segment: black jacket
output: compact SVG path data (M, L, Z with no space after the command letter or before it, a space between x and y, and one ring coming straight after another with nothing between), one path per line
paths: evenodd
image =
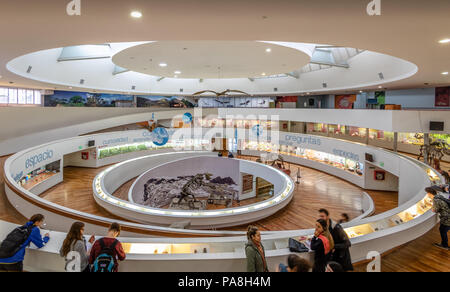
M322 240L317 237L314 236L311 241L311 248L314 252L314 261L313 272L325 272L326 267L327 263L331 260L331 252L326 255L325 254L325 249Z
M337 262L342 265L343 269L346 271L352 271L353 267L350 253L349 248L351 247L351 243L346 233L340 224L335 224L330 218L329 230L333 238L334 242L334 248L335 250L332 256L332 260Z

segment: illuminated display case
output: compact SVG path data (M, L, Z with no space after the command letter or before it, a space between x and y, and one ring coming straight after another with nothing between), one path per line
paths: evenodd
M98 159L102 159L113 156L132 152L163 149L171 148L188 150L189 149L202 149L200 150L208 149L211 145L210 141L202 139L182 139L178 140L173 140L169 141L166 145L162 146L158 146L151 142L138 143L130 144L126 144L109 147L103 147L98 149L97 155Z
M291 146L284 145L280 145L264 142L247 141L243 143L243 150L250 150L268 152L278 152L281 154L294 156L330 165L350 172L356 175L361 176L363 175L364 167L363 163L358 162L338 156L332 154L309 149Z
M407 144L419 145L423 145L424 142L423 137L423 133L398 133L398 140L400 143Z

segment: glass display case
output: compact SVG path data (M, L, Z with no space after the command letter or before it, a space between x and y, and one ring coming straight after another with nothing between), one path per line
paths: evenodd
M53 162L44 166L34 170L23 177L19 179L19 185L23 187L24 189L29 190L31 189L42 182L52 177L57 174L61 171L60 168L61 160L60 160Z
M342 169L350 172L356 175L361 176L363 175L364 167L363 163L344 158L336 155L319 151L287 145L279 145L266 142L246 141L242 143L243 149L241 150L248 150L268 152L279 153L285 155L294 156L330 165L334 167Z
M419 145L423 145L424 142L423 137L423 133L398 133L398 141L401 143L406 144Z
M97 155L98 159L102 159L113 156L123 154L140 151L153 150L172 148L178 149L189 150L207 150L211 146L211 142L209 140L201 139L181 139L177 140L170 140L166 145L162 146L158 146L151 142L144 142L129 144L118 145L109 147L104 147L98 148L98 152Z
M365 235L382 230L400 225L410 221L425 213L431 209L433 204L433 195L427 194L423 199L408 209L385 219L369 223L348 228L344 229L350 238L354 238L360 236Z

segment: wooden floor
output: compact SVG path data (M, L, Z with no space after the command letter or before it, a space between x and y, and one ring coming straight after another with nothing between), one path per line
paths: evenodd
M321 208L327 208L331 213L333 218L338 219L341 213L347 213L352 218L361 215L361 207L362 195L364 191L360 188L338 178L319 171L307 168L301 167L302 178L300 184L295 187L294 196L291 202L287 207L275 214L254 224L262 230L270 231L283 230L290 230L312 228L317 218L317 210ZM376 192L382 198L378 202L379 211L385 211L393 208L397 206L397 193L385 192ZM118 189L113 195L122 199L127 200L129 190L135 179L132 179ZM247 229L247 225L224 229L229 230L241 231ZM247 159L254 160L254 158L244 157Z
M295 191L295 195L291 203L287 208L268 218L260 221L256 225L265 230L297 229L302 228L311 228L317 216L316 210L321 207L327 207L332 213L332 217L337 218L341 212L345 212L354 217L360 214L362 189L325 173L302 167L302 181ZM388 254L382 257L382 271L386 272L397 271L437 271L450 272L450 252L433 247L432 243L440 241L438 226L422 237L396 249ZM44 193L43 197L56 203L75 209L101 216L112 218L118 218L96 205L92 195L91 183L96 174L105 168L91 169L70 167L65 169L65 182L56 186ZM27 220L11 206L5 196L3 179L1 175L0 180L0 220L16 223L23 223ZM377 214L397 206L396 193L368 191L375 203ZM125 195L134 180L133 179L119 189L115 194L120 197ZM7 157L0 157L0 176L3 169L3 164ZM365 271L366 265L356 266L356 271ZM232 228L234 230L243 230L245 226ZM291 166L295 171L297 166Z

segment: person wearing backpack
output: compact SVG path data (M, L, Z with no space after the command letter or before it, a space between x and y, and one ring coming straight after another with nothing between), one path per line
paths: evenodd
M23 262L25 255L26 248L30 245L31 241L37 248L42 248L50 239L48 232L42 239L40 229L44 222L44 216L40 214L37 214L32 216L30 220L23 226L19 227L12 231L0 245L0 271L21 272L23 271Z
M448 191L448 189L444 188L442 193L438 194L437 191L432 188L426 188L426 191L430 194L434 196L433 201L432 211L439 214L440 220L440 227L439 229L441 237L441 243L434 243L434 246L447 250L450 250L448 244L448 235L447 235L450 230L450 202L448 198L444 197L443 193Z
M80 222L73 223L69 232L66 237L60 250L60 256L65 258L66 262L65 270L69 272L69 268L68 264L74 259L68 258L69 253L74 252L78 253L80 262L79 263L79 267L74 267L80 272L90 272L89 259L89 252L91 247L95 240L95 236L93 234L87 243L84 237L84 231L85 223Z
M113 223L109 229L107 236L96 241L93 246L90 254L89 261L92 266L92 272L118 272L118 261L125 261L126 256L121 243L116 239L120 234L121 228L118 223Z

